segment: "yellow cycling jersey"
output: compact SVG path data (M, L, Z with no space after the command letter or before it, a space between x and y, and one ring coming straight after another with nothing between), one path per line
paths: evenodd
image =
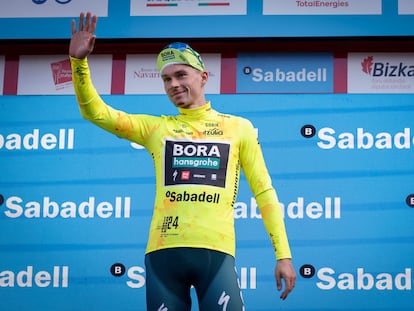
M92 85L87 61L71 58L74 86L82 116L113 134L144 146L153 158L156 178L156 190L153 215L151 223L146 253L166 248L184 247L205 248L219 251L235 256L234 207L238 189L241 167L259 206L265 226L275 249L277 259L291 258L290 251L281 210L265 164L255 129L247 119L217 112L208 101L203 107L192 109L179 109L179 114L175 116L155 116L143 114L131 114L117 110L104 103Z

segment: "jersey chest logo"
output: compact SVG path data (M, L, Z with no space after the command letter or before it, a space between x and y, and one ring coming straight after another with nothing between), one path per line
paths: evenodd
M208 185L220 187L225 187L225 183L229 156L230 144L223 142L191 141L180 141L166 140L165 145L164 161L165 171L164 181L165 185L190 184Z

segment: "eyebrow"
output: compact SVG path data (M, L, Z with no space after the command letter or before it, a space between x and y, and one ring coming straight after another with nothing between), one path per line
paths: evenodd
M188 73L188 71L184 69L180 69L182 70L178 70L169 75L165 74L161 75L162 79L163 78L176 75L179 74Z

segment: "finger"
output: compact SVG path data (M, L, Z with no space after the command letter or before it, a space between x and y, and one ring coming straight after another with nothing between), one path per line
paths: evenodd
M286 286L284 291L280 297L282 300L286 299L289 294L293 289L295 285L295 279L293 278L288 278L290 279L285 279L285 286Z
M275 276L277 288L277 289L279 292L282 288L282 278L279 272L277 271L276 270Z
M280 277L277 277L276 280L277 289L280 291L282 288L282 282Z
M80 13L79 24L78 29L79 31L83 31L84 26L83 28L84 17L84 13L82 13L84 12Z
M75 20L72 20L71 23L72 30L72 34L73 36L76 32L76 27Z
M87 12L86 17L85 27L85 31L91 32L90 31L90 23L91 13L89 12Z
M287 288L281 295L280 298L283 300L285 300L290 292Z
M94 33L95 32L98 18L96 15L93 15L92 19L91 28L91 33Z

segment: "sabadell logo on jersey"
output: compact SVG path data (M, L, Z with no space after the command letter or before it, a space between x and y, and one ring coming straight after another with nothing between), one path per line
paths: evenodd
M11 150L9 151L24 150L70 150L74 149L75 130L72 128L67 129L63 128L52 131L44 131L38 128L28 131L30 132L20 133L16 132L10 133L0 133L0 149Z
M301 130L301 134L306 138L314 137L316 133L318 139L317 146L322 149L332 149L336 148L341 149L397 149L411 149L414 144L414 137L411 128L403 128L394 132L382 131L374 131L366 128L360 127L350 131L339 131L331 127L324 127L318 130L313 125L305 125Z

